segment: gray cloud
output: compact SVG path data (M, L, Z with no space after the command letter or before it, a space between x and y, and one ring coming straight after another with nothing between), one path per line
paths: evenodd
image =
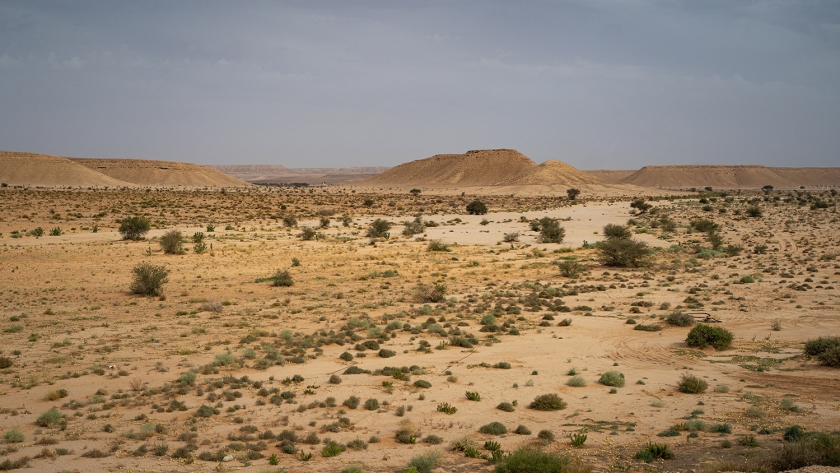
M291 166L390 165L435 154L479 148L515 147L537 161L560 159L582 168L637 168L648 163L746 163L823 166L840 164L840 11L833 2L658 2L654 1L506 2L427 1L385 2L306 1L294 2L0 2L0 148L92 157L138 157L210 163L280 163Z

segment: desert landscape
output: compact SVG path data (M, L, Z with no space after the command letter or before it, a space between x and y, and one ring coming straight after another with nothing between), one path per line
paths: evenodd
M247 472L780 471L838 460L840 415L840 248L835 171L716 166L707 173L663 169L586 173L558 160L537 164L515 150L479 150L412 161L339 186L256 186L210 167L160 161L72 159L27 153L0 152L0 306L3 346L0 350L0 423L4 435L0 468L45 471ZM271 175L278 168L243 167L238 172ZM543 461L542 470L521 467Z

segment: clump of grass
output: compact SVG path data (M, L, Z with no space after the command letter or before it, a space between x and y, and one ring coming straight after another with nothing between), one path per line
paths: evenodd
M431 240L428 245L428 251L433 252L451 252L451 248L446 244L438 240Z
M503 458L496 468L495 473L522 473L529 472L552 473L564 473L572 471L572 464L568 457L534 448L524 447L516 450Z
M635 454L636 459L649 463L658 459L666 460L675 458L673 453L666 444L662 444L648 443L646 447Z
M606 386L617 387L624 387L625 383L625 379L623 374L616 371L610 371L603 373L599 379L600 383Z
M537 396L529 406L532 409L543 411L548 411L561 410L567 408L567 403L555 393L550 393Z
M439 463L441 454L435 450L431 450L423 454L413 457L409 462L406 469L402 471L415 471L418 473L431 473L433 469L435 469Z
M708 387L708 383L704 380L690 374L683 374L678 385L678 388L680 392L691 394L699 394L705 392Z
M497 405L497 409L507 412L514 412L515 408L513 404L509 402L505 401Z
M64 420L64 415L54 408L52 408L45 412L38 417L36 421L36 424L43 427L54 428L60 426Z

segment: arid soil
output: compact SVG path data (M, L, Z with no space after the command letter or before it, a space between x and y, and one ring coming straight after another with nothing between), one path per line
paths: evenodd
M840 239L836 196L828 191L668 195L647 199L654 208L641 214L629 206L633 195L584 193L578 202L552 196L366 190L362 188L286 189L252 188L176 191L160 189L86 190L0 188L0 358L10 361L0 372L0 430L17 432L0 445L1 461L21 461L37 471L149 471L336 472L355 464L370 472L400 472L414 456L440 454L436 472L494 471L494 464L450 448L467 436L482 454L485 441L497 441L505 452L533 444L580 459L576 471L722 471L739 468L778 449L784 429L796 424L808 431L830 431L840 424L840 372L802 354L805 340L840 334ZM593 245L609 223L623 225L654 249L640 267L605 266ZM731 349L690 349L685 342L690 327L670 326L665 319L675 311L694 313L735 334ZM162 297L131 294L132 269L145 261L169 270ZM558 218L566 233L562 243L540 243L530 223L544 217ZM117 220L146 215L153 227L142 241L122 241ZM647 464L633 457L649 442L667 444L676 458ZM159 238L172 229L182 231L184 254L163 254ZM528 406L542 394L558 394L567 405L560 411L539 411ZM684 394L676 388L683 375L694 375L709 384L702 394ZM716 250L697 221L713 220L723 241ZM372 238L366 234L376 218L394 223L388 235ZM606 371L619 371L626 384L614 388L598 382ZM478 197L490 210L486 215L467 215L466 205ZM494 421L506 426L506 435L482 434L478 429ZM562 276L559 263L572 261L583 265L578 275ZM401 231L419 215L423 231L407 236ZM277 271L288 271L294 285L274 286ZM572 433L587 433L582 448L569 445ZM196 252L200 232L207 249Z

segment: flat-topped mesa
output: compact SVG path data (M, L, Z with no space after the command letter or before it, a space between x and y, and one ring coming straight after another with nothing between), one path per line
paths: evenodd
M675 188L695 188L712 187L717 189L750 188L757 189L767 185L771 185L778 188L787 188L797 186L794 182L775 173L769 168L759 165L674 165L670 166L646 166L622 179L622 183L648 187Z

